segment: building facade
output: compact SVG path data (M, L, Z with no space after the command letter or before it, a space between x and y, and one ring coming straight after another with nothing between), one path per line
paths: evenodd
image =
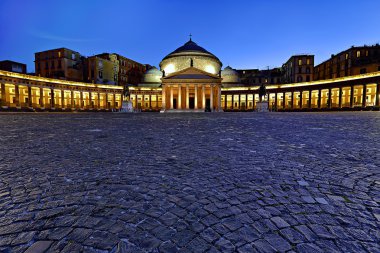
M4 60L6 61L0 61L0 70L2 70L6 71L19 73L24 74L26 74L27 70L27 68L26 64L21 63L8 60Z
M86 82L100 84L117 85L118 81L118 61L113 58L114 61L106 59L102 57L97 56L93 56L85 59L86 71L85 76L87 76Z
M314 64L314 55L309 55L305 54L303 55L295 55L291 57L290 58L282 67L283 75L282 82L285 83L309 82L313 80Z
M77 81L81 82L84 80L83 75L83 64L84 58L78 52L65 48L60 48L56 49L50 50L35 53L35 72L36 76L73 81Z
M349 76L362 74L380 71L380 45L377 44L372 46L352 47L335 55L333 54L330 59L327 60L316 66L315 65L315 69L314 80L321 80L330 79Z

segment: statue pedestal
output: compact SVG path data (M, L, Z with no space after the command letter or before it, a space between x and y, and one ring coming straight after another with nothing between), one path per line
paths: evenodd
M264 101L260 102L257 102L256 105L256 111L259 112L269 112L269 105L268 101Z
M132 102L128 101L122 101L122 106L120 110L120 112L134 112L134 111L133 107Z

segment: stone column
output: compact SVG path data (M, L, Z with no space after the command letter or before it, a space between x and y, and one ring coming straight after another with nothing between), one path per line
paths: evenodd
M70 96L71 102L71 108L74 108L75 107L74 100L75 102L74 97L74 92L75 91L71 90L71 98Z
M227 110L227 94L225 94L224 97L225 104L224 105L224 109Z
M116 104L116 95L117 94L113 93L113 98L112 107L113 109L117 109Z
M311 107L312 99L312 90L309 90L309 94L308 107L309 109L313 108Z
M366 107L366 103L367 89L367 85L365 84L363 84L362 100L362 107L364 108Z
M248 93L246 93L245 96L245 110L249 109L248 108Z
M138 108L138 96L139 95L135 94L135 107Z
M275 105L273 109L272 107L272 111L274 109L276 109L277 111L278 101L277 95L278 95L276 91L275 93Z
M1 87L1 99L0 103L1 101L0 105L2 106L6 106L6 96L5 83L0 83Z
M92 98L92 93L90 90L89 95L89 108L93 108L93 104L92 101L93 103Z
M300 103L299 108L302 109L303 105L303 92L304 91L300 90Z
M26 87L28 88L28 107L31 107L29 108L33 107L32 98L32 87L30 86Z
M109 106L108 101L109 103L108 98L108 94L109 93L105 92L105 109L109 109ZM137 99L137 94L136 96L136 107L138 103L137 102L138 102Z
M294 91L291 91L291 109L294 109Z
M339 108L342 108L342 87L340 87L339 90Z
M14 102L17 108L18 107L20 106L20 100L19 102L20 98L19 89L19 85L16 84L15 87L15 100Z
M195 95L194 93L194 104L195 104L194 108L197 109L198 109L198 86L196 83L194 86Z
M158 109L158 94L156 94L156 104L155 108Z
M64 101L65 103L65 93L63 89L61 91L61 107L62 109L65 108Z
M321 94L322 90L320 88L318 91L318 109L321 109Z
M241 107L241 94L239 94L238 97L238 108L240 111Z
M234 109L234 95L232 92L231 98L232 110ZM255 98L254 99L255 101Z
M353 108L354 106L354 87L355 86L351 85L351 89L350 100L350 108Z
M169 87L170 91L170 109L173 109L173 86L170 85Z
M55 95L54 97L55 93L54 95L54 90L52 87L50 90L51 99L50 103L51 101L50 105L52 109L53 108L55 107Z
M40 92L39 95L40 93L39 100L40 98L39 104L42 109L44 106L44 99L43 88L40 88Z
M152 108L151 104L152 106L151 100L152 102L152 97L150 93L149 96L149 107L150 111Z
M204 111L205 107L206 98L205 93L205 85L202 85L202 108Z
M283 92L283 102L282 100L283 104L283 109L286 109L286 94L287 93Z
M332 91L330 87L328 90L329 93L328 98L328 108L331 109L332 107L332 102L331 97L332 99L331 93Z
M220 86L216 86L218 87L218 111L221 111L221 87Z
M180 84L178 86L178 98L177 105L177 109L182 109L182 101L181 97L182 93L182 88Z
M210 108L211 112L214 111L214 104L213 101L214 103L213 95L214 97L213 87L214 89L213 85L210 85Z
M379 107L380 105L380 83L377 83L376 90L375 106Z
M83 91L80 91L80 108L83 109L84 109L83 103L84 105L83 98Z
M166 108L166 86L164 85L162 85L162 110L165 110ZM157 101L158 103L158 100Z
M97 92L97 109L100 109L100 94L101 93Z
M189 84L186 84L186 109L189 109Z

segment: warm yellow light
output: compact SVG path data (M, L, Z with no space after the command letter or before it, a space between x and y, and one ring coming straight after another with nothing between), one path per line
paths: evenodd
M165 74L169 74L175 72L175 66L173 64L169 64L164 68Z
M216 74L215 69L212 65L207 65L205 69L206 71L207 72L212 74Z

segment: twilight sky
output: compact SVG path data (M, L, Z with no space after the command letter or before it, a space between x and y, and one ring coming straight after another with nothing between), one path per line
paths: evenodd
M281 66L291 55L303 53L315 54L315 63L317 64L329 58L331 54L340 52L354 45L368 45L380 43L380 0L374 0L259 0L137 0L61 0L0 0L0 60L11 60L27 63L28 72L34 71L34 52L63 47L72 49L86 56L107 52L115 52L139 62L157 66L163 57L188 41L190 32L196 43L217 56L223 63L224 67L228 65L238 69L247 68L264 68Z

